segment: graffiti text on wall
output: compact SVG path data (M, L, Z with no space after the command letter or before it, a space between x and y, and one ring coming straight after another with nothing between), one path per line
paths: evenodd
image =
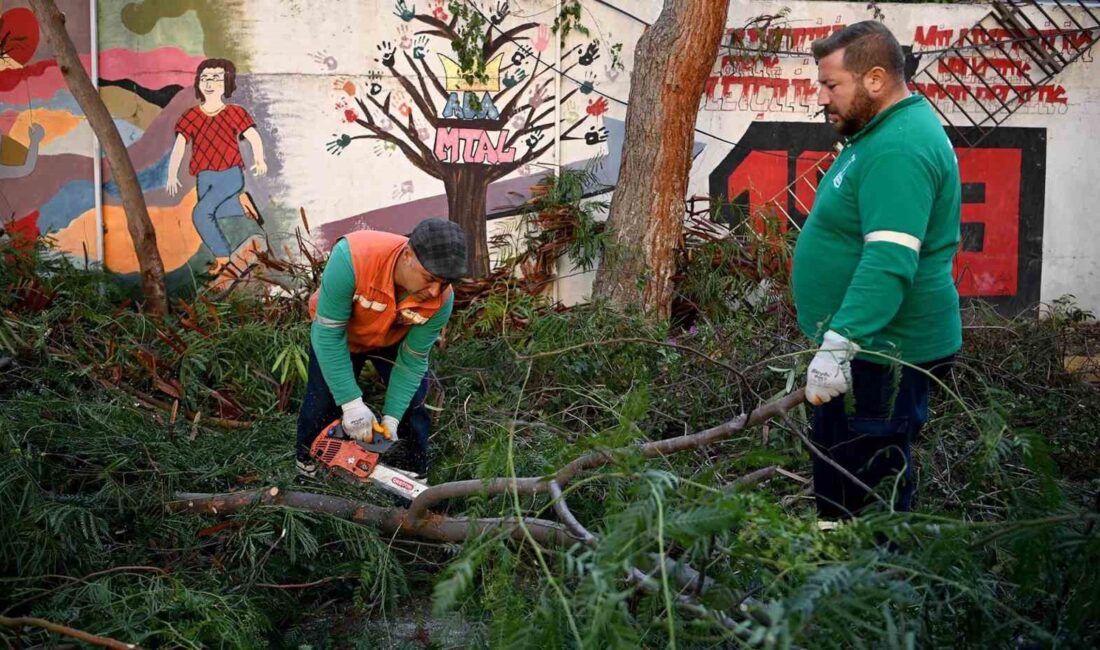
M1033 86L1027 77L1036 75L1018 37L1000 29L947 28L937 25L918 25L915 29L907 68L921 66L939 81L939 85L926 80L911 84L913 89L922 93L946 112L959 111L957 104L1000 100L1006 102L1021 95L1025 101L1019 112L1065 113L1068 105L1067 91L1062 85L1051 83ZM813 27L727 30L715 69L707 80L701 110L751 112L762 118L765 113L817 113L816 65L808 53L810 44L843 28L844 22ZM1036 31L1034 35L1047 37L1049 43L1063 52L1072 53L1089 42L1090 33L1077 31L1066 32L1051 28ZM768 54L768 47L775 48L787 52L807 52L806 57ZM946 47L963 47L959 54L941 52ZM923 52L936 52L931 62L921 60ZM981 57L973 46L984 46ZM1091 61L1091 53L1087 52L1081 60ZM990 47L991 42L1008 42Z
M1032 306L1039 300L1045 177L1045 129L1000 127L983 141L981 148L957 147L963 194L962 239L955 263L955 276L961 296L984 298L1009 314ZM816 185L824 169L796 185L793 197L786 189L790 183L810 172L831 149L836 137L830 127L818 124L753 122L739 146L710 173L710 197L723 203L719 218L729 223L753 214L755 220L778 211L768 209L771 201L778 201L797 223L803 223L814 198Z

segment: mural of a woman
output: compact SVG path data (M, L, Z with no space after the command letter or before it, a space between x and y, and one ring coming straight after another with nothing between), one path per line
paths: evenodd
M257 177L266 174L267 168L263 144L251 115L242 106L226 103L236 89L236 71L233 62L223 59L207 59L197 67L194 86L196 97L200 103L184 112L175 126L176 137L169 161L166 190L174 197L181 188L179 172L187 144L192 146L189 172L196 177L197 202L193 210L194 225L201 238L216 258L216 268L221 269L232 259L239 258L254 238L247 239L234 250L217 220L248 216L262 226L263 220L250 194L244 190L244 163L239 143L242 138L250 144L254 160L253 172Z

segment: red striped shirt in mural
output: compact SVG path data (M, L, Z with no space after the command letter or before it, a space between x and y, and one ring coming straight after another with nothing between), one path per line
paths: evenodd
M193 176L202 171L221 171L237 166L244 167L238 140L242 133L255 124L251 115L241 106L229 104L213 115L208 114L200 106L191 107L178 121L175 130L193 145L189 170Z

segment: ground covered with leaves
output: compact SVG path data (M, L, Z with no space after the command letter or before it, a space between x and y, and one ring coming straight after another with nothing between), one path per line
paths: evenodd
M655 460L625 454L566 489L574 515L601 539L594 547L549 548L490 534L453 546L388 536L330 515L267 504L223 517L170 512L164 507L178 492L223 492L267 486L315 491L390 506L393 500L373 489L331 482L295 487L292 446L309 332L303 310L313 272L299 289L278 299L235 292L221 300L200 297L175 303L172 317L157 322L140 314L116 285L36 250L7 248L0 272L0 492L1 636L10 647L72 642L22 618L31 617L125 642L155 647L404 648L483 647L1095 647L1100 639L1100 537L1096 529L1100 467L1097 389L1064 372L1066 350L1096 349L1095 332L1071 303L1059 305L1051 318L1006 320L985 309L972 308L957 371L933 399L931 420L915 450L919 482L916 513L878 511L834 530L820 531L809 490L804 411L712 446ZM458 311L432 363L433 463L428 482L548 474L585 452L682 435L726 421L800 385L809 354L780 285L762 293L734 243L712 242L685 262L680 301L693 307L672 326L594 306L564 311L501 283ZM546 498L505 495L446 502L445 512L470 516L530 515L554 519ZM735 479L769 465L784 470L755 490L734 488ZM379 403L383 389L364 374L367 403ZM643 578L624 579L640 566Z

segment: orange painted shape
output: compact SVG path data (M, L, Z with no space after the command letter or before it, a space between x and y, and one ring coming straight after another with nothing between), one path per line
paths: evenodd
M45 145L65 135L74 129L85 119L63 110L37 109L22 112L16 118L9 132L9 137L24 146L29 145L29 128L32 123L40 124L45 130L45 136L41 144Z
M148 210L156 233L158 249L161 255L166 272L171 272L183 266L202 247L202 240L193 226L192 211L196 201L194 192L188 192L177 206L149 206ZM116 273L137 273L139 269L136 253L126 225L125 214L120 205L104 205L105 236L104 245L107 268ZM71 255L82 257L85 244L90 255L94 256L95 246L95 210L89 210L73 220L69 226L52 235L62 249Z

